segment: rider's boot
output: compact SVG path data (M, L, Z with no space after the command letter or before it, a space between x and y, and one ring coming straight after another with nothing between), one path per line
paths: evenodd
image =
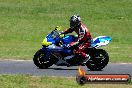
M87 64L85 63L91 58L89 54L86 54L83 61L83 64Z

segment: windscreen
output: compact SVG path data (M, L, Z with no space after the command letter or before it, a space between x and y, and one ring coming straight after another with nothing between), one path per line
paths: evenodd
M59 35L58 31L55 30L51 32L47 37L49 38L53 38L54 39L59 37Z

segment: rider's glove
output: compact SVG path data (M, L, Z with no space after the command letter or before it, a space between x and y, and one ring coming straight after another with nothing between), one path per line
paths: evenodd
M60 33L59 31L60 38L63 38L65 36L63 31L61 31Z

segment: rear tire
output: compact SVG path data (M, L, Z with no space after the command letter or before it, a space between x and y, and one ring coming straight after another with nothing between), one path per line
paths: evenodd
M108 63L109 62L109 58L108 54L105 50L101 49L93 49L89 54L91 57L91 59L86 62L86 64L87 68L88 68L93 71L99 71L103 69Z
M47 58L45 58L45 52L44 52L40 50L38 50L35 54L33 60L34 64L41 69L45 69L53 65L54 63L54 62L50 56Z

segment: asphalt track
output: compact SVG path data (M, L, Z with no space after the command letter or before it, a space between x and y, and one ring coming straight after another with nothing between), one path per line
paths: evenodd
M27 74L37 76L60 76L71 77L75 77L78 71L78 66L69 67L63 66L56 66L54 65L47 69L40 69L35 66L32 61L18 61L12 60L14 61L7 60L4 60L0 61L0 74ZM88 67L83 66L84 70L85 69L87 74L130 74L132 77L132 64L122 63L110 63L101 71L91 71L86 68Z

